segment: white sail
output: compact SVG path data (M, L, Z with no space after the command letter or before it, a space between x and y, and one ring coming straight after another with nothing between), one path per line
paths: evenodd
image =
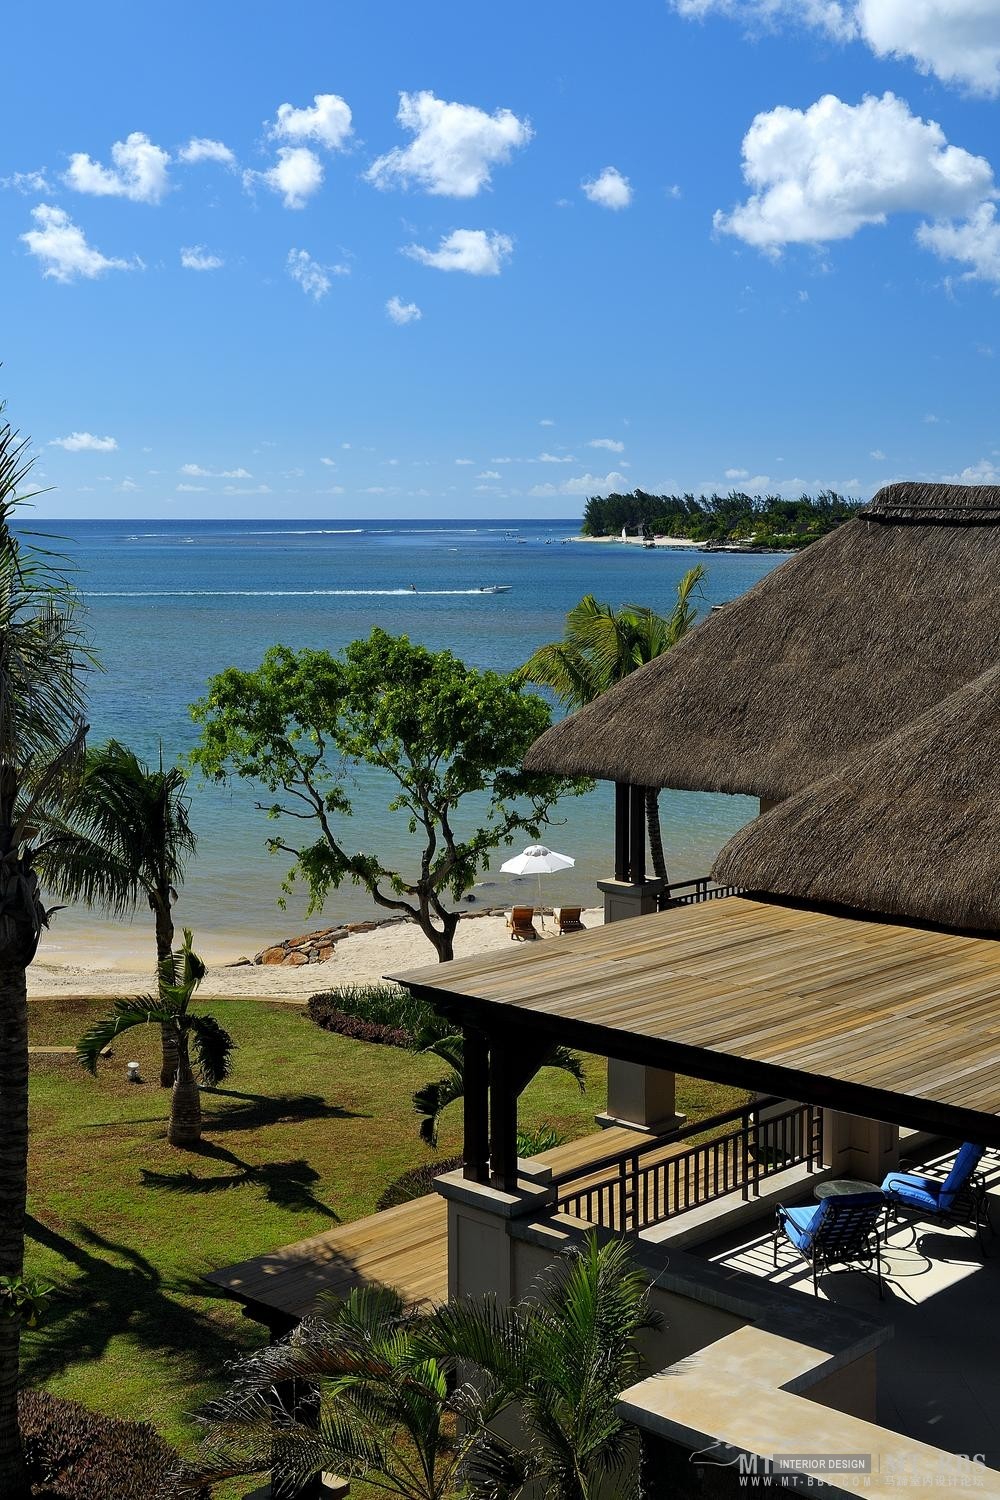
M626 543L627 539L626 528L623 524L621 535L621 541Z

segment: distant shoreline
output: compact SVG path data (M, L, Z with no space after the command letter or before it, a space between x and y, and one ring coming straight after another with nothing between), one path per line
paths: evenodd
M695 541L691 538L670 536L657 536L649 539L653 547L674 550L687 550L710 556L722 553L733 555L752 555L756 554L793 555L796 549L788 548ZM575 542L625 545L647 549L650 543L640 537L628 537L623 539L619 536L609 535L600 537L577 535L571 539Z

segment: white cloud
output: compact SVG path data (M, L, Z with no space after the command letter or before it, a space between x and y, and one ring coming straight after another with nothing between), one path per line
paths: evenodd
M486 470L475 476L479 480L500 480L501 476L496 470Z
M822 243L851 236L864 225L883 225L891 212L921 213L938 218L969 212L996 192L992 169L986 160L948 143L941 127L911 114L905 102L888 92L881 97L867 96L856 106L828 94L804 111L782 106L756 116L743 141L743 174L754 193L730 213L716 212L715 228L774 254L788 243Z
M1000 469L990 459L982 459L978 463L966 467L959 473L946 475L942 477L945 483L968 484L983 484L996 485L1000 484Z
M598 438L588 442L587 446L597 449L602 449L619 454L623 452L625 448L625 444L620 441L608 438Z
M922 419L923 423L929 425L937 425L940 420L936 414L929 412L924 415Z
M214 471L193 463L188 463L181 466L179 472L189 477L199 478L228 479L249 479L253 477L251 473L244 468L240 467L235 469L220 471Z
M873 450L872 449L869 455L871 459L877 462L885 461L886 455L884 451L878 448L877 448Z
M169 154L150 140L142 131L129 133L125 141L114 142L111 149L112 169L93 160L86 153L73 153L63 181L78 192L101 196L121 196L136 202L159 203L169 188L167 169L170 159Z
M320 187L323 181L323 166L315 152L305 147L281 147L278 151L278 160L276 164L264 172L248 170L243 173L244 186L251 189L257 181L282 196L285 208L296 209L303 208L309 199Z
M17 191L23 194L49 194L52 190L45 175L44 171L28 171L26 172L15 172L9 177L0 179L0 187Z
M269 494L273 492L267 484L260 484L251 488L235 486L230 484L223 487L223 493L230 495L240 495Z
M679 184L675 183L665 187L665 194L669 199L678 200L682 198L682 190Z
M105 452L114 451L118 448L117 440L111 436L99 437L87 431L75 431L67 436L51 440L48 446L57 446L71 452L89 451L94 452Z
M139 491L141 487L130 477L125 477L116 487L117 491L121 493L130 493Z
M997 220L995 203L985 201L963 222L940 222L918 226L917 241L943 259L955 259L969 266L966 276L985 280L1000 285L1000 224Z
M324 489L313 491L317 494L330 495L339 495L345 493L344 487L339 485L333 485Z
M471 459L465 458L456 458L454 461L457 466L473 466L475 462Z
M324 465L330 467L336 467L336 461L329 457L321 457L320 462Z
M491 115L473 106L440 100L427 90L416 93L401 92L397 118L400 125L415 136L408 146L395 148L375 161L366 174L368 180L383 190L398 182L421 187L431 194L463 198L475 196L490 183L493 166L508 164L514 150L526 145L533 135L529 122L517 118L509 109L499 109Z
M554 419L540 419L539 425L545 427L550 427L555 425Z
M992 0L673 0L674 9L682 16L701 20L711 13L732 16L751 28L788 22L818 29L839 42L861 39L878 55L912 59L919 71L936 75L942 82L961 85L974 92L995 96L1000 90L1000 11Z
M572 463L576 461L572 455L555 455L546 451L541 453L535 461L543 463Z
M236 163L235 154L223 142L209 138L194 137L177 154L177 160L187 164L195 164L210 162L233 167Z
M301 287L304 292L318 302L329 290L332 277L349 274L349 268L343 265L325 265L316 261L305 249L289 249L286 265L289 274Z
M42 204L31 210L37 227L22 234L20 239L43 266L43 275L64 283L70 282L79 277L93 279L112 269L127 270L142 268L142 262L107 257L88 243L83 232L60 207Z
M403 248L403 253L425 265L447 271L460 271L475 275L499 275L505 260L513 253L513 242L509 236L492 231L459 229L442 238L437 251L431 251L414 243Z
M334 94L315 94L312 107L297 108L286 102L279 106L274 122L267 130L272 139L296 142L312 141L330 150L343 149L352 133L352 112L344 99Z
M176 485L176 492L181 493L208 493L208 486L194 485L182 482Z
M198 271L208 271L221 268L224 264L224 259L208 251L202 246L181 247L180 256L182 268Z
M393 296L385 304L386 313L393 322L399 325L404 325L413 321L420 320L423 316L422 311L415 302L404 303L398 296Z
M633 192L629 179L621 174L616 167L608 166L595 179L582 181L581 188L585 195L591 202L612 210L620 210L628 207L632 200Z
M725 470L724 477L729 480L741 480L749 478L749 471L744 468L729 468Z
M628 488L628 482L623 474L614 471L603 476L596 476L589 473L572 478L568 478L560 484L547 483L534 486L527 492L533 497L544 498L561 495L582 495L603 494Z

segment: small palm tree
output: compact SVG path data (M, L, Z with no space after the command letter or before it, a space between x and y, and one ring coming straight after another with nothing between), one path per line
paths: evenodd
M187 858L194 853L197 839L190 825L185 776L179 767L168 768L147 766L131 749L114 740L90 750L61 827L48 842L41 869L47 886L64 900L80 901L120 917L134 911L145 901L154 915L157 975L174 950L173 908ZM164 1027L160 1086L172 1086L178 1065L172 1029Z
M94 1024L76 1045L79 1059L91 1073L96 1073L98 1058L117 1036L137 1026L156 1023L169 1032L179 1060L173 1085L167 1139L173 1146L190 1147L200 1142L202 1123L199 1088L191 1063L190 1048L193 1043L202 1083L215 1087L229 1075L234 1042L230 1035L213 1017L192 1011L189 1006L206 970L192 946L192 932L185 928L183 946L161 963L159 993L115 1001L111 1015Z
M567 615L563 640L539 647L518 673L524 680L549 688L570 711L588 704L639 667L671 650L694 625L698 613L693 597L705 574L700 564L686 572L678 585L676 602L670 613L662 616L646 606L625 605L617 610L587 594ZM654 873L661 879L667 880L656 788L646 788L646 820Z
M457 1301L439 1309L428 1329L428 1346L441 1360L452 1358L476 1368L478 1384L517 1407L522 1441L517 1445L485 1432L472 1455L473 1494L505 1500L526 1488L551 1500L588 1500L612 1492L618 1500L627 1500L638 1491L638 1443L636 1430L623 1421L616 1407L621 1392L639 1377L642 1362L637 1343L640 1332L660 1326L660 1316L649 1308L648 1282L633 1265L628 1244L616 1239L601 1246L591 1234L580 1248L569 1250L538 1282L531 1297L511 1307L500 1307L493 1299Z
M301 1324L285 1342L253 1353L237 1365L229 1392L206 1408L203 1418L208 1430L191 1486L270 1471L272 1495L297 1495L312 1476L329 1470L349 1479L364 1478L380 1491L414 1500L442 1500L468 1494L463 1475L469 1453L505 1401L454 1383L451 1363L435 1357L426 1330L428 1317L406 1310L397 1291L375 1286L354 1290L343 1302L328 1295L320 1300L318 1316ZM290 1382L309 1382L318 1392L308 1411L289 1412L275 1400L275 1392Z
M14 529L18 505L31 498L22 488L31 465L27 444L7 422L0 402L0 1143L0 1273L6 1307L0 1313L0 1493L8 1500L23 1500L30 1492L19 1432L17 1410L20 1333L26 1318L17 1305L17 1287L23 1284L24 1225L27 1184L28 1118L28 1056L26 974L49 918L38 891L37 852L49 819L60 804L83 753L86 732L84 685L92 657L80 633L75 593L60 572L57 560Z
M428 1145L436 1148L441 1115L448 1105L464 1096L464 1039L460 1032L417 1043L418 1050L435 1055L446 1064L448 1070L443 1077L421 1087L412 1095L414 1108L421 1117L419 1129L420 1138ZM565 1071L575 1079L582 1093L586 1088L586 1079L582 1059L570 1049L561 1045L554 1045L548 1054L543 1065Z

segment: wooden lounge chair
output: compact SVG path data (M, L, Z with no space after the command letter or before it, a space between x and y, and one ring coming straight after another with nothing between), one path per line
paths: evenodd
M569 933L586 930L581 918L582 907L578 906L564 906L557 909L558 931L559 936Z
M879 1298L883 1297L882 1271L879 1250L879 1225L885 1211L886 1199L881 1190L857 1194L826 1197L819 1205L793 1208L778 1207L773 1246L774 1266L778 1264L779 1239L785 1238L811 1266L814 1292L818 1292L818 1275L837 1265L856 1265L875 1273Z
M512 940L533 940L538 938L539 934L533 923L534 911L533 906L514 906L507 923Z

